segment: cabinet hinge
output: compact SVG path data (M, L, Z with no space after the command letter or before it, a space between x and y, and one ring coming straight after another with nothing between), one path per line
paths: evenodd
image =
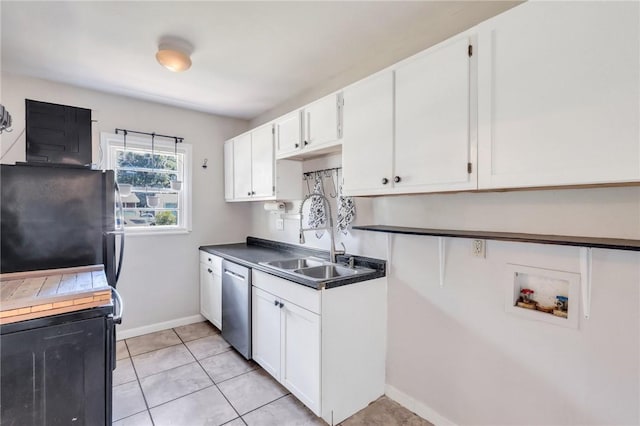
M468 56L471 57L473 53L473 47L474 46L470 45L468 47Z
M470 175L472 172L472 163L469 162L467 165L467 171Z

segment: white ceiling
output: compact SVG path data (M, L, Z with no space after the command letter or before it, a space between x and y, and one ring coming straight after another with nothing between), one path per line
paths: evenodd
M107 1L103 2L61 1L31 2L2 0L1 5L2 70L227 116L251 119L292 97L390 49L416 51L513 6L513 2L500 1L344 2L270 2ZM158 43L163 36L178 36L193 44L192 68L184 73L171 73L154 61Z

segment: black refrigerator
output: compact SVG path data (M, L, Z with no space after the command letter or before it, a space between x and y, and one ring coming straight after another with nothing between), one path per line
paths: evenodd
M116 292L118 303L80 311L13 323L0 326L0 424L84 425L111 424L112 371L115 367L115 324L120 322L122 302ZM0 166L0 272L4 273L103 264L109 284L115 289L124 252L124 233L116 227L117 207L121 208L113 171L92 170L87 168L51 165L18 164Z
M0 165L0 196L1 224L0 271L4 273L11 272L59 268L100 264L104 265L108 281L112 288L116 286L117 263L115 245L118 232L115 228L116 194L114 174L112 170L104 171L81 168L18 164L20 165Z

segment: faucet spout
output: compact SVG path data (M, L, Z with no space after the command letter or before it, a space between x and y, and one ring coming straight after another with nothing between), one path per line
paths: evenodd
M312 193L305 196L300 205L299 212L299 238L300 244L305 244L304 232L308 230L316 230L303 227L303 214L302 214L304 205L310 198L315 197L321 198L327 210L328 220L328 225L324 229L328 230L330 237L330 261L337 264L337 255L345 254L345 248L343 243L341 243L343 250L336 250L335 245L335 239L333 225L333 221L330 203L328 199L324 195L317 193Z

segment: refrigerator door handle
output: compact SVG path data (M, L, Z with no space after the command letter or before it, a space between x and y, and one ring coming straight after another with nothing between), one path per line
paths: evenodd
M113 323L116 324L121 324L124 311L124 304L122 298L119 293L115 288L112 288L112 294L117 303L118 309L117 313L115 313L112 317Z
M115 277L115 285L118 282L122 267L123 258L125 243L124 220L124 212L122 198L119 187L116 181L115 188L117 193L118 201L118 206L120 214L121 225L121 229L114 231L114 234L120 235L120 244L119 257L118 264Z

